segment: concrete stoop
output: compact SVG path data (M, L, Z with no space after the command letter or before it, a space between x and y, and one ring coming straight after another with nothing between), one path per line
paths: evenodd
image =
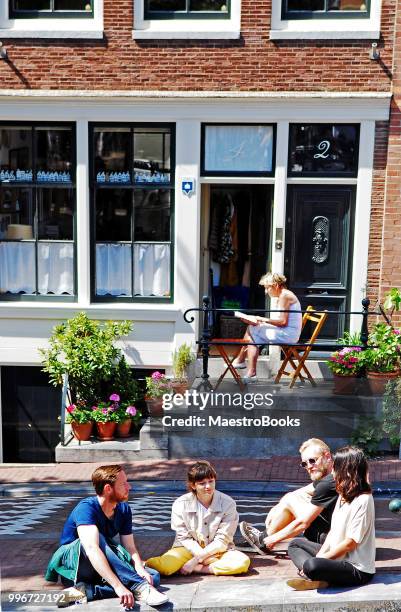
M169 597L170 602L156 608L161 611L173 610L184 612L311 612L401 612L401 574L385 573L376 575L372 582L365 586L352 588L331 588L314 591L297 592L288 587L284 579L270 580L256 578L240 579L220 577L198 581L196 577L189 577L187 581L174 584L174 579L164 580L161 590ZM80 612L113 611L122 610L116 598L79 605ZM155 609L145 605L136 603L134 610L149 611ZM39 609L19 604L18 610L22 612ZM41 607L41 612L54 612L54 605ZM2 610L17 610L10 605Z
M74 462L78 463L82 462L135 461L140 461L148 459L168 459L168 436L163 430L160 422L154 421L150 428L150 419L147 419L139 433L139 438L132 438L102 442L94 439L84 442L80 442L73 438L65 447L60 444L56 447L56 462Z

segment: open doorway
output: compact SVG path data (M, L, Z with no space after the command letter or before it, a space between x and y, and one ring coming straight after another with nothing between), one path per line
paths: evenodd
M211 297L213 307L240 310L249 308L265 310L265 297L263 288L258 285L261 276L269 269L271 246L271 227L273 192L273 186L269 185L248 184L234 185L202 185L202 223L201 294L207 294ZM235 319L229 314L223 313L214 318L214 335L226 338L242 337L245 327L239 319Z

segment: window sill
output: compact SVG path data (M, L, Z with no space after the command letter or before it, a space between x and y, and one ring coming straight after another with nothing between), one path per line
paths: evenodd
M236 40L240 38L241 34L240 30L217 30L199 31L177 30L146 29L142 30L132 30L132 38L136 40L150 40L154 39L169 40L181 39L188 40L211 39Z
M24 30L1 28L0 31L0 36L5 39L17 38L40 39L97 39L102 39L104 35L103 30L57 30L59 31L51 30Z
M270 30L270 40L314 40L318 39L329 40L346 40L376 40L380 38L380 30L343 30L339 31L331 30L284 30L276 29L274 30Z

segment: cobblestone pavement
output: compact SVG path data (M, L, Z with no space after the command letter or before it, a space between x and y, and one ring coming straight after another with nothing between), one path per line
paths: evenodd
M2 591L36 590L45 588L56 589L60 586L45 582L43 576L47 563L52 552L56 547L64 520L79 498L57 497L50 496L39 497L34 495L30 497L18 498L0 498L0 511L2 518L0 536L0 559L2 567ZM162 553L172 543L173 535L169 528L169 520L171 504L176 495L172 494L149 494L143 495L132 495L130 502L134 517L134 533L137 544L143 558ZM401 572L401 535L400 530L401 516L392 514L388 510L388 498L377 497L375 501L377 517L376 522L377 536L377 568L379 572ZM251 554L252 564L249 575L235 578L241 580L260 578L282 578L294 575L294 570L290 561L280 555L262 557ZM278 499L277 494L264 497L243 494L235 494L241 520L247 520L257 525L262 525L267 509ZM185 577L174 577L175 584L189 580ZM215 577L203 576L196 579L215 581ZM286 543L279 547L285 549ZM233 579L228 577L223 580Z

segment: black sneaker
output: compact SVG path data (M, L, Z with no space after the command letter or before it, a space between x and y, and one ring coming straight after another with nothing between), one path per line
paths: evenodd
M262 532L257 529L248 523L244 521L239 524L240 531L242 535L252 548L254 550L260 555L265 556L267 552L266 548L261 544L262 538Z

